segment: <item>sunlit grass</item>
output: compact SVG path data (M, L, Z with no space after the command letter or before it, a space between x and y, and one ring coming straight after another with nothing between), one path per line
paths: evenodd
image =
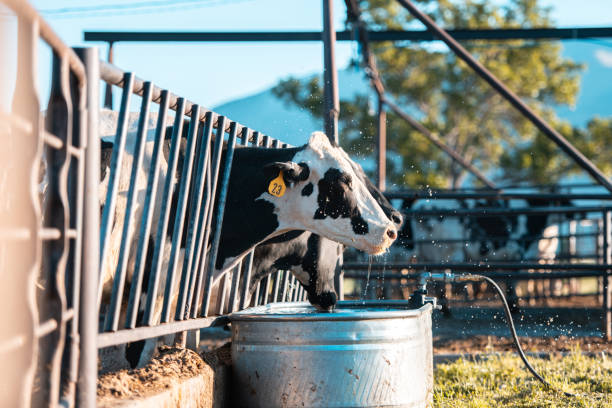
M461 359L452 363L438 365L435 370L434 407L483 408L487 407L504 408L578 407L593 408L612 407L612 359L608 356L588 357L575 350L565 357L555 356L550 359L529 358L536 370L556 388L580 395L576 397L568 397L552 390L548 390L527 372L518 356L511 354L495 355L483 361L471 361Z

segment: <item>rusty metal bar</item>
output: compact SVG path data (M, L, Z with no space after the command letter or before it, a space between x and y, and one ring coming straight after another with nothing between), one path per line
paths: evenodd
M544 134L561 148L564 152L597 181L609 191L612 192L612 184L608 178L586 157L535 112L530 108L512 91L507 87L479 62L462 46L443 29L438 26L430 17L423 13L409 0L396 0L441 40L476 73L482 78L496 91L522 114L526 118L531 122Z
M336 34L333 28L333 0L323 0L323 31L322 35L324 60L324 124L326 134L332 143L339 144L338 133L339 102L337 73L335 61L335 48Z

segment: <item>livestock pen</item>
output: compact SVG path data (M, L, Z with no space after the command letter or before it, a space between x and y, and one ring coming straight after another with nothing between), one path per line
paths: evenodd
M277 302L306 300L306 290L290 271L280 271L252 282L253 251L216 280L213 275L217 255L234 152L237 145L284 149L290 146L159 87L113 65L100 61L95 48L69 49L27 3L3 1L19 18L18 74L13 113L3 115L2 129L12 149L3 150L3 196L14 197L8 218L4 212L0 231L4 268L12 271L1 297L6 310L27 311L21 316L12 316L0 340L0 352L12 358L8 365L27 375L20 378L3 369L2 384L11 384L12 391L3 395L7 406L37 404L95 406L99 351L113 350L123 366L144 364L158 341L196 349L209 332L203 329L226 325L228 314L253 306ZM344 262L337 286L340 299L344 298L343 277L367 282L350 295L362 297L372 270L381 278L380 287L365 293L367 297L404 297L397 289L414 287L409 282L425 270L484 271L485 275L505 281L512 301L535 296L530 292L515 293L516 281L594 278L600 283L592 293L601 298L603 334L610 337L610 264L610 206L604 205L574 207L439 209L403 211L410 219L463 217L470 218L548 214L585 214L592 231L580 233L575 219L567 222L567 231L547 238L560 240L566 248L555 254L554 262L541 263L539 258L512 261L444 262L408 261L406 257L387 262ZM42 106L35 90L36 48L40 37L53 49L53 77L50 104ZM610 195L508 194L497 191L482 193L433 193L433 197L466 200L561 199L608 200ZM122 89L118 112L99 109L99 84ZM337 100L328 99L328 134L337 136ZM576 241L582 238L594 240L592 253L577 254ZM425 198L413 192L388 192L388 199ZM441 239L434 245L471 244L473 239ZM45 126L41 123L41 111L45 112ZM412 239L415 245L427 242ZM546 291L538 295L551 297Z

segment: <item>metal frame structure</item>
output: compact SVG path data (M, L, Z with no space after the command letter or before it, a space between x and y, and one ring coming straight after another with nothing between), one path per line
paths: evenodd
M14 292L1 300L13 303L4 305L6 310L20 310L23 321L19 326L3 326L2 354L7 353L20 359L17 363L18 375L9 367L4 370L12 379L7 378L2 381L6 391L0 398L3 406L54 405L74 406L76 399L76 385L79 372L81 285L87 279L82 268L82 260L90 255L83 226L84 197L87 137L85 113L88 83L85 67L75 52L64 44L48 25L27 2L4 0L4 4L16 15L18 30L18 55L16 84L12 112L2 115L7 124L7 142L15 148L7 148L7 157L3 157L3 179L11 181L1 195L14 204L2 220L0 241L8 261L6 275L12 284L6 288ZM40 39L51 48L53 61L51 91L44 122L41 117L41 104L36 86L38 44ZM44 181L46 188L43 195L39 194L39 181ZM37 386L33 388L33 376L36 371ZM37 291L33 281L39 281L41 286Z

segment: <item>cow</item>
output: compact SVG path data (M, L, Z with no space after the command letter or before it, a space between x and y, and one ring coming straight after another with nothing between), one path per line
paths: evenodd
M415 211L442 209L446 210L459 208L476 210L474 214L469 216L426 216L416 215L400 230L396 252L399 251L405 259L414 256L420 262L430 263L483 262L522 261L530 257L549 260L554 258L559 241L553 237L554 230L559 228L554 223L556 217L545 214L532 214L521 216L514 214L485 215L477 210L510 208L507 203L496 200L436 200L407 201L403 206ZM571 206L570 200L560 200L554 201L538 199L527 199L526 204L527 208L556 205ZM441 298L442 311L447 315L451 312L447 305L446 294L447 288L436 288L436 295ZM476 283L474 287L465 286L473 297L482 289ZM509 293L514 297L513 283L509 282ZM571 213L566 217L572 217Z
M228 188L224 219L221 229L221 242L213 277L213 286L222 274L233 266L256 245L266 240L280 236L291 230L305 230L372 253L383 253L397 237L397 227L388 218L368 190L363 180L356 174L354 163L340 147L331 143L323 133L315 132L304 146L287 149L264 149L245 147L236 147ZM120 236L121 224L114 222L111 237ZM110 260L107 275L111 278L116 262ZM282 187L280 191L270 191L273 180ZM133 218L140 219L140 204ZM176 172L176 186L180 183L180 172ZM126 189L123 183L118 194L125 194ZM111 240L111 246L116 247L119 240ZM129 176L129 172L123 171L121 178ZM154 221L160 209L156 206ZM164 190L158 187L158 195ZM128 271L128 285L130 281L130 271ZM150 162L147 158L143 167Z
M248 292L250 297L254 293L257 283L268 274L280 270L290 270L305 289L310 303L321 311L329 311L333 309L338 299L334 285L334 279L337 262L345 249L344 245L307 231L290 232L262 243L255 248L251 283ZM366 176L362 168L357 163L353 163L355 174L362 179L369 191L381 207L387 216L395 225L397 229L401 228L403 221L402 215L391 204Z

